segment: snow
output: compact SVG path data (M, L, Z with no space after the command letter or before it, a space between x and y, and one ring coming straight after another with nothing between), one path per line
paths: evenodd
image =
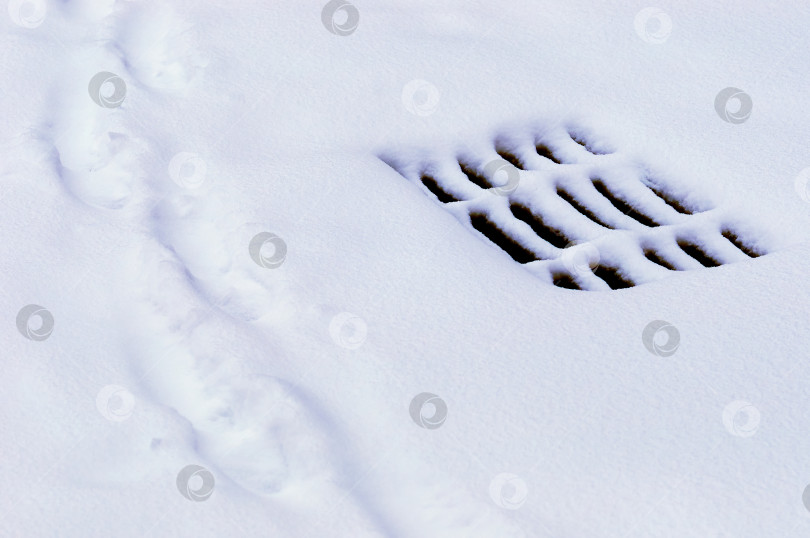
M0 420L4 432L0 532L4 536L645 536L806 536L810 529L808 448L803 330L807 306L808 200L805 37L810 11L804 4L590 3L418 1L266 3L12 0L1 22L0 203L4 232L3 285L5 369ZM470 215L481 214L539 258L521 265L476 230ZM566 237L557 247L514 215L516 202ZM636 285L614 291L595 271L609 266ZM497 177L487 164L515 154L522 166L516 188L509 163ZM740 91L751 98L752 110L719 107L715 101ZM723 263L706 268L677 242L689 241ZM616 208L612 196L660 224L649 227ZM495 182L488 190L470 181L459 161ZM457 201L441 202L422 180L425 173ZM609 227L600 225L559 196L565 191ZM721 234L727 228L760 257L752 258ZM564 272L584 290L560 289L552 280ZM648 248L680 270L669 270L643 257ZM536 151L542 141L564 164L555 164ZM652 189L683 204L692 214L677 211Z

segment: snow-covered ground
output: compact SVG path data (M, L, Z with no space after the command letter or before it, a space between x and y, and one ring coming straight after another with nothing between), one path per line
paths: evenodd
M806 121L810 8L805 2L635 3L447 0L248 2L11 0L0 22L0 217L3 228L3 353L0 530L2 536L344 536L451 537L808 536L810 526L810 448L805 331L810 289L805 268L810 250L810 122Z

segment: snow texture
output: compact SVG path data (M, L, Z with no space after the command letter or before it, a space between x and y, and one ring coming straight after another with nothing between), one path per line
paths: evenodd
M797 537L810 535L810 451L805 326L810 288L806 276L810 234L810 173L806 38L810 9L806 3L627 3L449 0L246 2L167 0L10 0L0 23L0 201L4 371L0 402L2 460L1 536L570 537Z

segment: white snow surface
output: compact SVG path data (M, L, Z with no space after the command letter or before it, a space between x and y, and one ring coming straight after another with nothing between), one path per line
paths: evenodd
M350 35L336 35L323 26L323 1L12 1L0 22L0 217L3 228L2 344L0 536L567 537L790 537L810 534L810 513L801 496L810 482L810 448L805 330L810 285L805 277L810 237L808 92L810 6L803 2L659 2L672 26L660 44L636 32L635 18L648 5L630 2L354 0L360 23ZM468 211L479 208L505 224L512 199L521 199L599 250L603 263L619 263L639 285L616 291L592 279L587 292L552 286L554 260L520 265L470 227ZM500 143L513 148L549 131L588 162L561 166L537 161L510 198L477 191L454 166L459 156L486 162ZM653 230L615 214L617 229L605 232L555 199L554 184L584 190L578 179L599 168L618 193L647 199L639 207L666 222ZM672 272L645 262L638 249L650 244L674 256L676 235L686 229L706 249L724 249L728 264ZM752 115L740 124L723 121L715 110L715 96L726 87L740 88L753 99ZM647 351L641 333L655 319L676 326L681 344L670 357ZM210 497L194 503L179 492L178 472L198 464L216 479ZM14 320L29 303L48 309L55 325L46 339L26 339ZM419 427L408 408L419 393L436 394L447 406L446 420L437 427ZM251 239L264 232L283 239L287 255L279 267L261 267L249 254ZM467 199L441 205L421 183L418 174L438 165ZM100 106L88 95L91 78L105 71L126 83L121 106ZM650 172L673 194L701 212L680 216L635 181ZM765 255L752 259L721 240L724 224ZM561 252L512 222L514 234L555 260ZM591 156L567 138L572 125L610 155ZM615 211L604 198L589 194L603 216Z

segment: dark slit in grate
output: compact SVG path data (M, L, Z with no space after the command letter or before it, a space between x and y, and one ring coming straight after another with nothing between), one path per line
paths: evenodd
M610 288L614 290L627 288L635 286L634 282L623 277L616 268L607 266L600 266L592 271L595 275L607 283Z
M645 257L650 261L669 270L678 270L675 266L660 256L658 253L651 249L644 250Z
M561 160L557 158L551 149L545 144L540 143L536 145L536 151L539 155L548 159L557 164L562 164Z
M638 211L625 201L614 194L601 179L594 179L593 184L597 191L603 196L615 207L620 211L642 224L649 227L656 227L660 225L648 216Z
M436 180L436 179L429 175L423 175L421 178L423 185L443 203L448 203L461 201L453 195L442 188Z
M722 265L722 263L708 254L699 246L691 242L684 240L680 240L678 243L679 247L688 255L699 262L705 267L718 267Z
M682 202L667 193L658 187L648 184L648 188L658 197L668 205L674 209L679 213L687 215L692 215L693 213L691 210L684 206Z
M521 170L526 170L521 160L513 153L507 150L499 149L501 150L497 150L498 155L511 164L515 167Z
M488 180L476 171L471 167L463 163L459 162L460 169L467 177L470 181L478 186L483 189L489 189L493 187Z
M527 207L518 203L511 203L510 208L513 215L518 219L529 225L538 236L557 248L564 248L572 241L559 230L546 225L540 216L536 215Z
M739 236L730 230L727 229L722 232L722 235L736 247L741 251L748 256L752 258L757 258L762 254L757 251L743 243Z
M558 287L567 289L578 290L583 290L569 274L564 273L560 273L553 275L553 284Z
M561 187L557 187L557 194L570 205L579 212L597 224L608 229L613 229L613 227L606 223L581 203L572 195Z
M517 262L523 264L540 259L535 254L510 237L485 215L480 213L470 214L470 222L475 229L482 234L512 257Z
M603 155L606 153L599 151L595 150L591 144L587 142L584 138L580 136L575 134L569 133L569 135L573 141L584 148L590 153L594 155Z

